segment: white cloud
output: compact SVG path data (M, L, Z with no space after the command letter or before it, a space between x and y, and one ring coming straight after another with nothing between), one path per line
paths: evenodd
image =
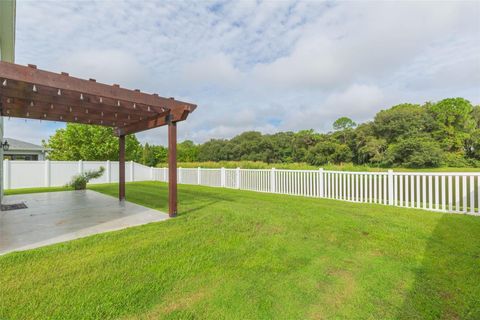
M342 93L334 93L326 98L323 109L329 114L335 115L342 114L342 113L358 119L366 118L381 107L384 100L384 95L380 88L376 86L354 84Z
M312 88L333 90L340 85L366 79L370 80L381 79L395 71L409 65L417 57L423 54L434 45L441 48L450 46L453 41L460 38L469 37L469 42L474 43L473 35L478 41L479 35L479 13L468 6L445 2L432 4L412 3L398 3L387 2L370 5L349 3L336 6L311 24L305 27L302 35L293 47L291 54L282 57L271 63L260 64L255 67L254 74L262 81L271 85L278 85L285 88L292 87L296 89ZM478 47L476 52L478 57Z
M241 72L234 67L230 58L226 55L222 53L216 53L218 54L213 54L188 64L184 66L181 77L180 82L196 84L200 86L221 86L238 84L241 77Z
M134 56L126 52L115 49L107 49L103 50L95 50L79 51L67 56L61 58L59 65L62 70L69 70L70 75L85 78L95 78L99 81L111 84L120 84L123 86L137 86L146 82L146 72L144 68Z
M352 2L276 1L166 2L110 1L66 2L60 6L53 2L17 2L17 63L35 63L41 68L59 71L142 90L197 103L200 107L179 128L179 136L201 142L212 138L229 137L245 130L260 130L265 132L306 129L329 130L333 120L341 116L348 116L360 121L369 119L379 110L401 102L421 102L461 95L476 104L480 103L480 2ZM165 129L144 132L139 137L144 141L165 142ZM45 138L45 133L37 138Z
M62 124L44 121L32 120L17 119L5 117L4 120L4 124L5 128L4 133L4 137L13 138L32 143L36 144L40 144L43 139L47 140L50 135L54 134L57 128L63 127Z
M319 101L317 105L310 106L304 105L298 109L294 109L287 114L288 120L282 125L282 129L287 130L309 129L311 128L328 131L335 120L341 116L346 116L358 121L364 121L370 118L380 109L384 106L385 100L384 93L377 86L354 84L342 91L333 93L327 96L323 101Z

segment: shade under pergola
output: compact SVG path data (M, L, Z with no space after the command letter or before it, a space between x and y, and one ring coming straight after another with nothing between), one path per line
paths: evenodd
M53 121L77 123L113 127L119 139L119 152L120 171L119 194L120 201L125 199L125 135L158 127L168 125L169 157L169 214L174 217L177 213L176 186L176 123L185 120L191 112L195 111L196 105L171 98L162 97L157 94L147 94L137 89L133 90L122 88L118 85L108 85L97 82L93 79L86 80L73 77L63 72L59 74L38 69L35 65L24 66L0 61L0 111L2 116Z

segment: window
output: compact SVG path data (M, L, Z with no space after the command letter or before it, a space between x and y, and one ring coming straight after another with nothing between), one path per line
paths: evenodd
M38 155L6 155L5 154L4 159L12 160L16 160L33 161L37 161L38 159Z

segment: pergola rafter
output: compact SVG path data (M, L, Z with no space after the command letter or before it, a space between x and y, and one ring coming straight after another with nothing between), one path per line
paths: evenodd
M117 134L124 132L132 133L153 128L151 119L172 115L173 122L185 120L186 116L195 109L196 105L171 98L160 97L156 94L148 94L135 90L124 89L117 85L108 85L97 82L93 79L85 80L72 77L63 72L59 74L37 69L33 64L27 67L0 61L0 96L2 96L2 115L7 116L58 121L65 121L99 125L115 127ZM157 126L166 125L165 121L156 121ZM129 130L121 130L128 126Z
M155 94L144 93L137 89L133 90L122 88L118 85L108 85L97 82L93 79L85 80L73 77L63 72L59 74L38 69L33 65L23 66L5 62L0 62L0 111L2 116L97 125L112 127L119 138L120 149L120 183L119 196L122 201L125 197L125 135L131 134L165 125L169 125L169 163L170 177L176 175L176 122L185 120L191 112L195 111L196 105L171 98L165 98ZM170 179L169 193L170 215L176 215L176 179Z

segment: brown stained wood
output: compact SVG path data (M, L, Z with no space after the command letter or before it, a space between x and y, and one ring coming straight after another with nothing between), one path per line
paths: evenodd
M135 123L127 125L122 128L117 128L116 133L117 135L126 134L130 134L135 132L139 132L159 127L163 126L168 124L168 120L166 116L171 116L171 121L177 122L185 120L189 112L184 110L178 110L180 111L167 112L158 115L147 119L142 121L139 121Z
M105 111L124 113L129 114L133 112L140 115L148 116L157 111L151 108L148 112L148 106L142 105L141 104L133 106L133 104L121 103L120 109L113 100L105 98L101 104L98 98L94 98L87 95L83 95L83 100L80 99L80 95L74 95L70 92L62 91L60 96L55 89L36 86L38 92L34 92L30 85L28 89L22 88L18 85L14 86L10 83L6 87L0 86L0 95L13 98L18 98L54 104L61 104L71 106L76 106Z
M3 113L2 111L2 116L7 117L19 118L35 120L41 120L59 122L64 122L85 124L100 125L102 126L115 127L112 122L104 121L94 118L86 119L72 115L68 114L63 115L47 114L42 112L34 111L28 111L28 113L18 110L10 110L9 113Z
M134 132L139 132L158 127L166 125L166 118L170 113L170 111L165 111L165 112L149 118L134 123L128 124L120 128L117 128L116 131L117 136L130 134Z
M138 90L130 90L122 88L118 85L108 85L99 83L92 79L86 80L75 78L64 72L59 74L0 61L0 99L2 115L9 117L90 124L94 124L115 127L118 134L130 134L161 126L166 125L165 116L170 114L175 122L185 120L189 114L195 110L196 105L171 98L164 98L157 95L143 93Z
M14 113L20 117L25 116L27 112L44 113L56 118L67 115L77 117L84 122L91 120L105 121L110 126L122 125L124 122L128 124L135 123L144 119L145 118L137 115L131 115L126 113L106 112L93 108L89 108L46 103L42 102L15 98L1 98L2 108L2 115L7 116L14 116Z
M125 136L123 136L125 135L119 136L119 200L121 201L125 200L125 179L126 181L125 174Z
M30 68L5 62L0 62L0 79L8 79L40 85L63 90L69 90L81 93L107 98L123 100L131 102L135 102L156 107L166 107L171 109L188 106L195 108L196 106L193 104L161 97L152 94L148 94L100 83L54 73L42 70Z
M169 179L168 183L169 191L169 216L173 217L177 216L177 153L177 127L175 122L169 121L168 124L168 165Z

